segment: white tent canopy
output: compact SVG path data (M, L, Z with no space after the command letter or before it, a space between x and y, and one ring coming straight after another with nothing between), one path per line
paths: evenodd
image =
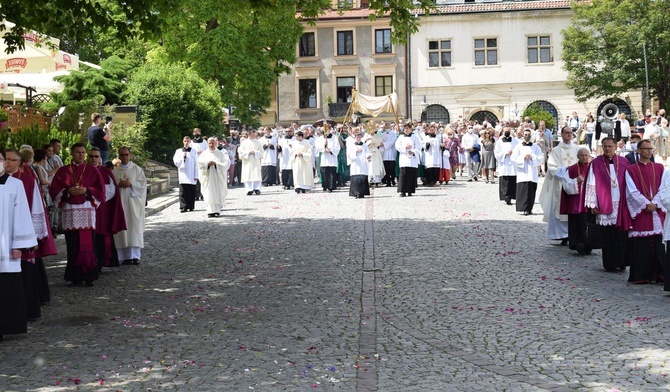
M0 39L0 72L7 73L31 73L52 72L66 70L79 70L79 61L78 56L61 51L57 49L60 41L57 39L39 34L35 32L24 33L25 44L25 48L9 54L5 52L7 47L2 39ZM9 22L5 22L6 28L11 29L16 25Z

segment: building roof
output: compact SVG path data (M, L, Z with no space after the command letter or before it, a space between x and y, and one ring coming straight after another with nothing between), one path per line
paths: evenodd
M488 2L460 4L440 5L431 10L430 14L453 14L472 13L495 12L518 11L560 9L570 9L570 0L510 0L512 1ZM319 16L316 20L361 19L365 19L376 12L368 8L357 8L359 9L342 10L332 9ZM412 12L419 15L427 14L421 9L417 9Z
M439 14L473 13L488 12L515 11L537 10L556 9L570 9L570 0L532 0L530 1L509 1L486 3L474 3L446 5L437 7L430 13ZM426 14L422 11L419 11L420 14Z

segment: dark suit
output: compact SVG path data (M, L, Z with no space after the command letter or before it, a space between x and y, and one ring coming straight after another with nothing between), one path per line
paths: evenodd
M629 164L634 164L638 162L639 160L639 154L636 158L636 152L631 152L627 154L626 153L625 158L631 163ZM651 160L651 162L654 162L654 158L652 155Z

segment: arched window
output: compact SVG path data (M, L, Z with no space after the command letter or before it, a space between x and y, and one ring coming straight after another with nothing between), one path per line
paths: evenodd
M630 106L623 100L616 98L611 98L601 102L598 107L597 111L594 115L594 118L597 118L606 104L613 103L618 107L620 113L626 113L628 119L631 119L632 112Z
M475 113L470 117L470 120L475 120L480 124L481 124L485 121L486 121L490 124L495 127L499 120L496 115L491 112L486 110L482 110Z
M441 105L437 104L433 104L428 106L421 114L421 121L429 123L432 122L442 122L447 125L450 121L449 113L447 109Z
M541 100L537 100L539 101L535 101L528 105L528 107L535 105L540 108L548 112L553 116L554 120L554 125L551 131L556 131L559 126L559 121L558 112L554 105L547 101Z

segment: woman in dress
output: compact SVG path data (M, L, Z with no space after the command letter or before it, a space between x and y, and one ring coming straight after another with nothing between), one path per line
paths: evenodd
M456 171L460 165L459 158L461 146L460 140L458 138L455 134L451 126L447 125L447 128L445 132L444 145L445 150L449 151L449 166L454 173L454 180L456 177Z
M546 163L548 155L549 149L549 143L547 137L543 133L539 133L536 138L535 144L539 146L545 158L543 162L539 167L539 176L545 176L547 171L546 167Z
M656 141L657 154L661 156L664 165L666 165L667 156L670 151L669 128L667 119L663 118L662 117L660 127L659 134Z
M495 183L494 179L495 163L495 157L494 153L495 141L492 136L494 132L493 128L488 127L482 134L481 143L481 166L485 179L486 183Z
M47 151L41 148L35 150L34 155L34 162L33 167L38 177L38 182L40 186L41 192L48 210L50 210L53 204L48 192L49 186L51 183L51 178L48 173L47 168Z

